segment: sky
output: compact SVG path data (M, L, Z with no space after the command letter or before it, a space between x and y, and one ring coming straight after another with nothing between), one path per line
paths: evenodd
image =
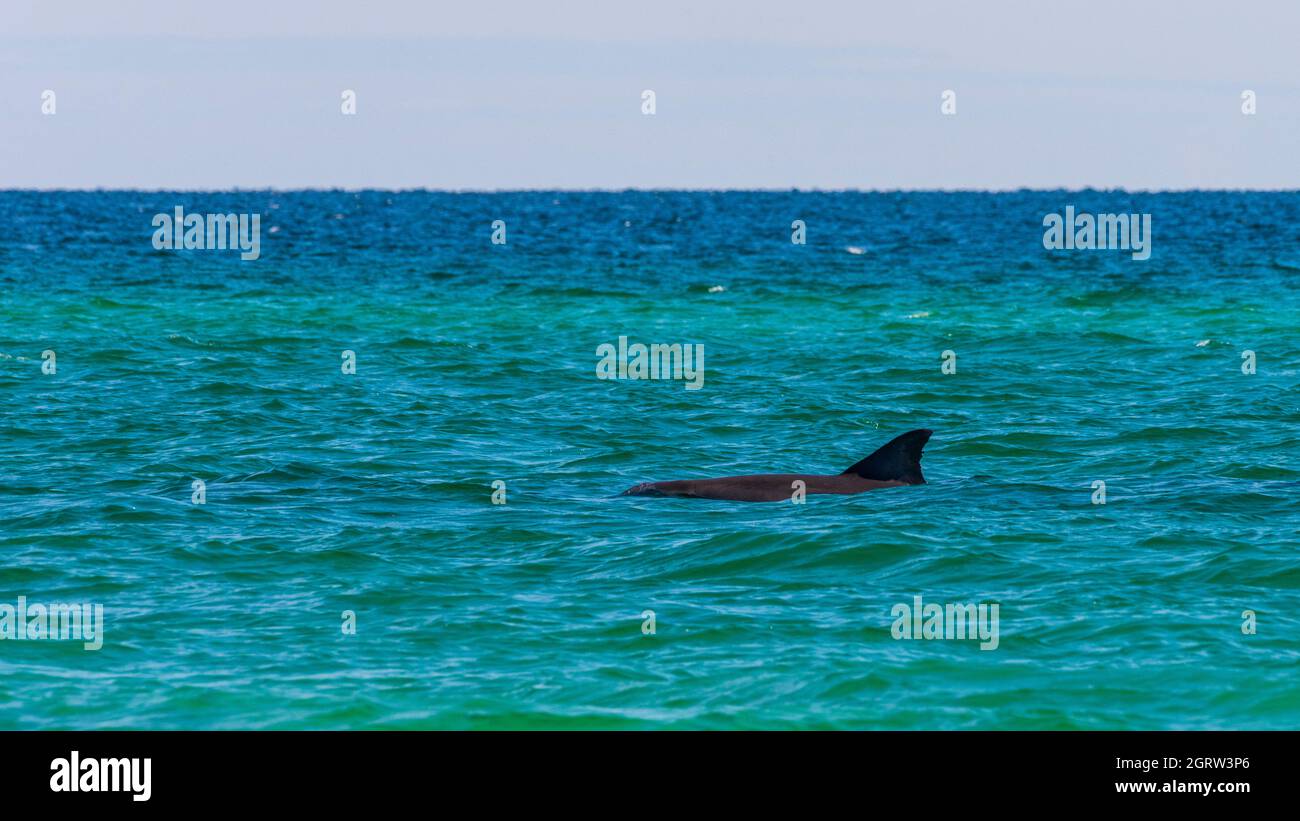
M7 0L0 7L0 188L222 189L238 188L621 189L625 188L908 189L1120 188L1137 189L1300 189L1300 4L1277 0L1220 2L951 2L843 0L493 2L358 2ZM356 92L356 114L341 113L343 90ZM1255 93L1256 114L1242 114L1245 90ZM956 114L940 110L946 90L955 92ZM655 113L642 113L645 90L655 92ZM54 92L54 114L42 113L46 90Z

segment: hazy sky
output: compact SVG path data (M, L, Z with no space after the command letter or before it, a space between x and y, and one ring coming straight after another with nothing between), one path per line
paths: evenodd
M5 2L0 5L0 187L228 188L233 187L624 188L1015 188L1019 187L1300 188L1300 4L1290 2L997 2L694 0L543 2L500 0L465 2L302 2L228 1ZM357 115L340 114L342 90L356 90ZM943 90L956 91L956 116L939 113ZM1243 115L1241 92L1256 92L1258 114ZM642 90L656 91L656 114L641 112ZM55 91L56 114L42 114L42 91Z

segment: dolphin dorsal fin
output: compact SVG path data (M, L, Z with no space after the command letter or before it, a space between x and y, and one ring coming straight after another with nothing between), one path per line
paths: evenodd
M898 436L846 470L840 475L855 474L866 479L881 481L901 481L908 484L925 484L920 464L923 449L933 432L927 429L918 429Z

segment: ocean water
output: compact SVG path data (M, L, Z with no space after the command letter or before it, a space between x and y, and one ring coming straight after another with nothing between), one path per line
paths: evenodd
M693 728L1077 729L1300 728L1300 194L1022 191L1013 193L471 192L0 192L0 602L98 602L105 615L101 650L74 641L0 640L0 728ZM635 482L759 472L839 472L899 432L931 428L923 485L773 505L617 496ZM180 206L190 212L261 213L261 259L241 262L237 251L155 251L151 218ZM1152 252L1044 250L1042 218L1070 204L1080 212L1151 213ZM704 382L597 379L598 346L629 342L704 345ZM923 602L999 604L998 641L894 639L895 605ZM807 244L791 243L791 221L806 222ZM356 352L356 374L342 373L343 350ZM56 373L42 372L42 351L56 351ZM506 244L491 244L496 219L506 222ZM192 503L194 479L206 482L206 503ZM491 503L496 480L506 483L506 505Z

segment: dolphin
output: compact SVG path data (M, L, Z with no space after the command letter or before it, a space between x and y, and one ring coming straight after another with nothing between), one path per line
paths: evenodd
M759 474L707 479L681 480L642 483L626 490L622 495L682 497L742 501L782 501L791 499L795 491L795 482L802 481L807 494L827 494L852 495L875 489L925 483L920 466L923 448L932 435L932 430L918 429L898 436L868 456L837 475L797 474Z

